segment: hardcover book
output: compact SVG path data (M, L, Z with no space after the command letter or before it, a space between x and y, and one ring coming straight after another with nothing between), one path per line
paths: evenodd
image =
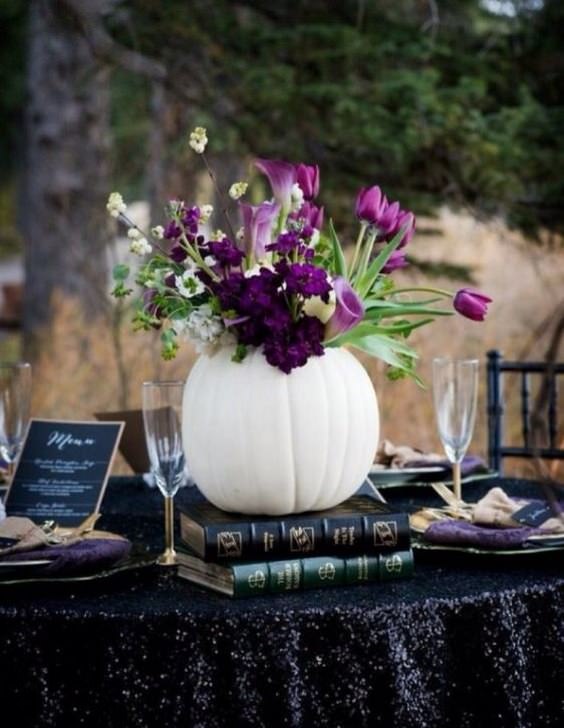
M200 585L235 598L254 596L270 593L284 593L305 589L357 584L406 578L413 574L413 555L411 549L371 555L360 555L343 559L332 556L325 556L251 563L219 563L207 562L188 552L179 550L177 554L178 564L178 576Z
M180 531L182 541L200 557L206 561L263 560L288 559L327 554L344 557L365 553L369 554L406 549L410 546L409 518L406 513L394 513L383 503L367 495L356 495L332 509L280 517L250 516L225 512L207 502L181 507L180 516Z

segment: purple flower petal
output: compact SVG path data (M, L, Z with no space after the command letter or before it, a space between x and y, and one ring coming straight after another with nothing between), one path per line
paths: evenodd
M467 318L476 321L483 321L487 312L487 304L491 303L492 299L480 292L469 288L465 288L458 291L455 296L453 301L453 305L456 311Z
M356 292L344 278L339 276L333 280L333 288L336 298L336 308L334 313L327 325L325 338L330 339L349 330L358 324L362 319L364 315L364 306L362 301Z
M298 164L296 167L297 182L303 192L305 200L310 201L318 195L319 191L319 167L316 165L312 166L303 164Z
M291 206L291 196L292 188L297 180L297 173L294 165L284 161L274 160L257 159L254 164L260 171L268 177L272 190L274 198L287 213Z
M267 246L271 245L273 223L280 211L280 205L268 202L264 202L257 206L253 206L246 203L240 203L240 208L242 213L245 243L245 254L249 257L258 260L264 258Z

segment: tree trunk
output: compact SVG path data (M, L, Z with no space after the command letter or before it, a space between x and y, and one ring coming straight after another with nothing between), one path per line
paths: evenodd
M28 102L26 112L27 149L24 215L26 289L24 319L27 351L33 353L35 333L49 326L53 317L52 300L57 292L76 297L87 316L91 316L107 310L107 260L106 249L111 230L105 206L109 190L108 169L109 123L109 71L93 55L87 41L64 5L54 0L30 0L30 12L28 70Z

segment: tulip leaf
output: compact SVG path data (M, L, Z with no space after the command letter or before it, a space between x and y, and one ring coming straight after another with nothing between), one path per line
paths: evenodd
M407 226L404 226L385 246L372 262L358 282L357 291L362 299L371 291L381 271L393 253L399 246L403 238L407 231Z
M342 276L346 279L347 277L347 269L342 247L335 230L332 219L329 222L329 234L332 245L335 271L336 274Z

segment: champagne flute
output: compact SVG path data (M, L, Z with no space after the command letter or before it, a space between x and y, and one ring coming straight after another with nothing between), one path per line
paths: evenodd
M452 463L454 495L458 501L462 501L461 486L461 462L471 441L475 422L478 385L478 359L469 359L434 358L433 363L433 387L434 405L439 435L448 459Z
M0 455L3 461L7 463L9 481L11 485L15 464L22 448L25 436L30 413L31 391L31 365L26 362L15 362L13 363L0 363Z
M158 563L164 565L174 565L176 561L176 553L174 549L174 522L173 499L184 478L185 460L182 443L181 419L184 382L178 381L148 381L143 383L143 414L145 435L152 470L156 483L165 499L165 551L158 557Z

